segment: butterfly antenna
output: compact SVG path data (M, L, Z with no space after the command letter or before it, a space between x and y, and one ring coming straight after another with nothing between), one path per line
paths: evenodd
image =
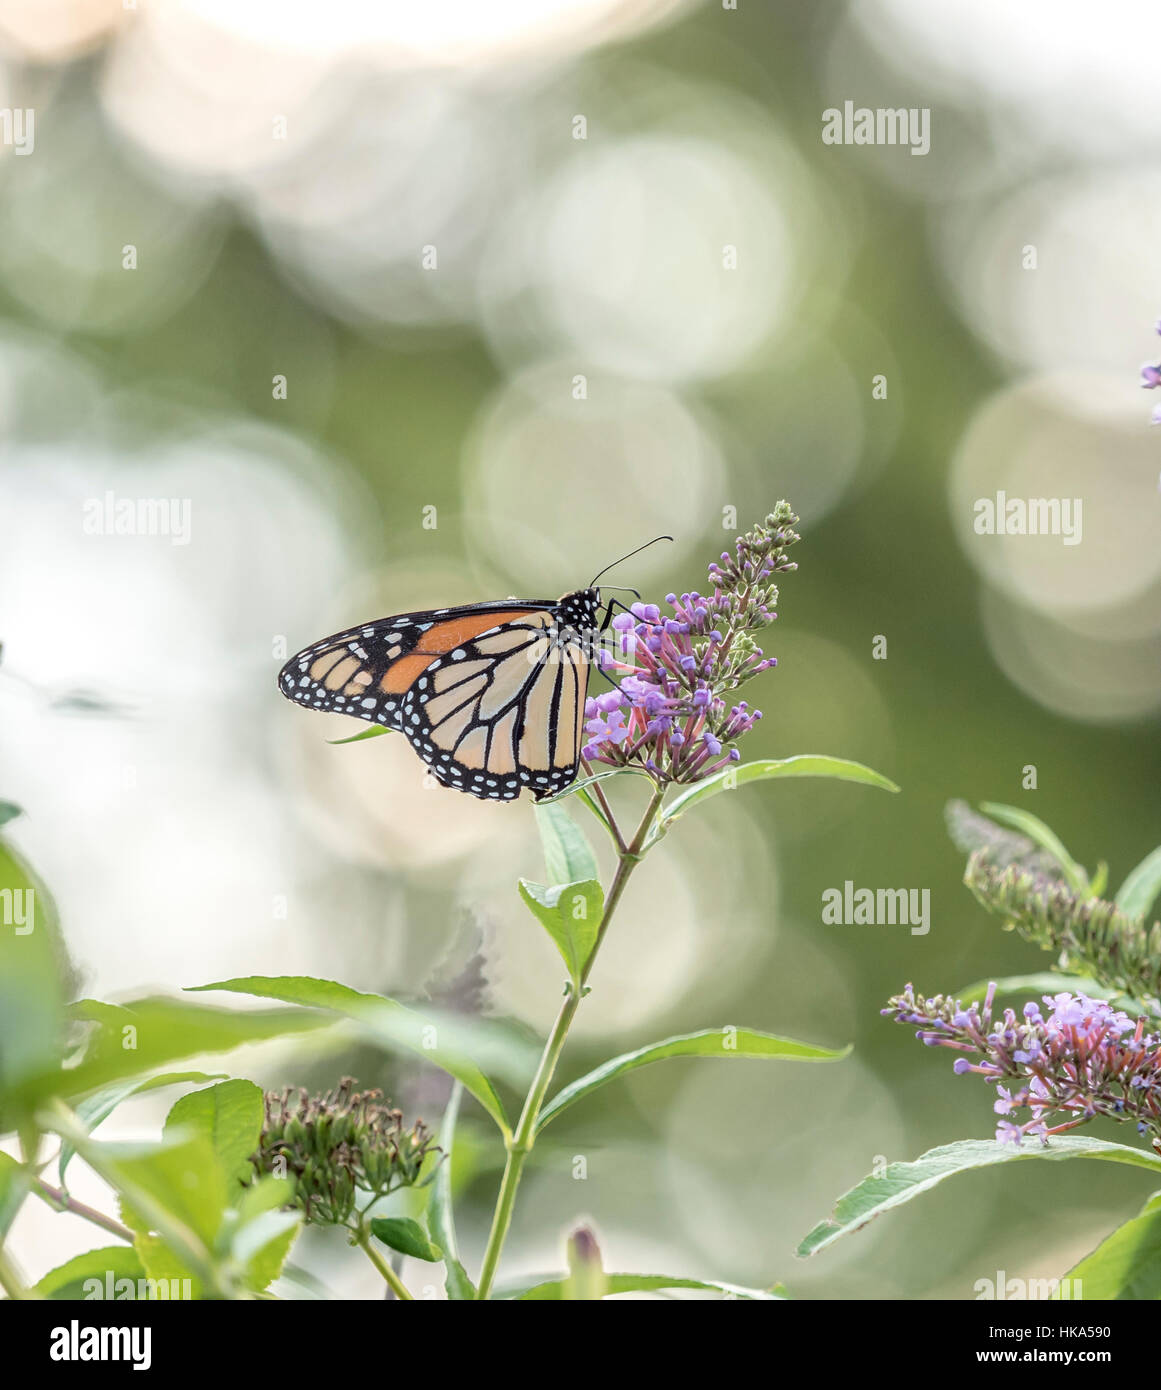
M595 576L588 587L591 588L595 586L598 579L610 569L637 554L652 545L661 541L673 541L673 536L663 535L652 539L606 566Z

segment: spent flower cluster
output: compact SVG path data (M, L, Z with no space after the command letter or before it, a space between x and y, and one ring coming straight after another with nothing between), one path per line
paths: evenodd
M259 1148L252 1161L258 1172L292 1177L295 1182L295 1206L302 1210L309 1224L346 1225L355 1213L359 1193L369 1197L362 1210L395 1190L416 1184L428 1153L438 1152L422 1119L407 1129L400 1111L386 1103L380 1090L356 1092L354 1079L346 1076L334 1090L312 1098L303 1087L265 1093L265 1116Z
M752 635L774 622L778 591L773 577L798 568L787 556L788 548L800 538L793 528L798 518L784 500L758 526L737 539L734 548L708 567L709 593L691 592L666 596L670 614L663 615L658 605L639 602L613 620L613 652L601 651L601 668L620 683L617 688L587 701L584 759L614 767L639 766L660 784L697 782L741 758L734 742L754 727L762 712L730 698L749 678L777 664L760 649Z
M953 1063L956 1074L976 1073L996 1086L997 1139L1018 1146L1025 1135L1050 1136L1099 1116L1135 1121L1139 1133L1150 1135L1155 1149L1161 1153L1161 1035L1146 1032L1146 1019L1133 1019L1104 1001L1066 992L1042 997L1046 1010L1034 1001L1025 1004L1020 1015L1008 1007L999 1018L992 1017L996 984L990 985L983 1002L966 1006L950 996L917 997L911 984L891 999L882 1014L919 1029L916 1035L925 1045L947 1047L965 1054ZM1018 1121L1024 1110L1030 1118Z

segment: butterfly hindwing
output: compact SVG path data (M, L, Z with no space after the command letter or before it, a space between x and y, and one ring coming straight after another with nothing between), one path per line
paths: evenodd
M559 791L576 777L588 672L586 633L596 622L596 595L584 590L557 601L504 601L401 615L353 628L308 647L291 659L280 673L280 688L287 697L309 708L346 713L402 732L441 783L486 799L512 800L526 787L539 798Z

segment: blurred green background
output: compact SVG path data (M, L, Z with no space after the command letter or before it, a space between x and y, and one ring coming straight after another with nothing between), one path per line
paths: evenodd
M1081 4L683 3L301 4L4 0L2 104L35 115L33 141L0 143L0 794L27 809L11 835L55 890L85 993L103 997L248 973L320 973L368 990L417 994L482 940L493 1009L543 1032L560 996L559 962L513 889L539 862L532 812L434 791L394 739L335 749L350 721L309 717L280 700L274 678L285 655L341 626L414 607L563 592L658 531L676 536L608 576L657 596L703 582L705 563L783 495L799 510L803 535L769 646L780 664L750 689L766 715L744 756L826 752L866 761L903 785L899 798L841 784L753 786L683 823L637 877L593 980L563 1075L665 1033L731 1021L856 1051L827 1068L679 1063L638 1072L555 1124L521 1195L506 1275L561 1267L561 1232L581 1215L596 1222L609 1265L789 1286L799 1298L970 1298L976 1278L1060 1275L1146 1195L1133 1173L1039 1164L963 1178L804 1265L792 1247L872 1165L993 1129L989 1094L877 1014L907 979L928 993L1048 964L974 906L941 822L949 796L1015 802L1041 815L1088 866L1108 857L1114 884L1160 839L1161 553L1157 445L1135 377L1161 306L1161 100L1142 35L1152 12L1126 4L1095 33ZM1008 494L1084 498L1084 541L973 534L974 499ZM263 1083L329 1086L342 1071L420 1097L426 1082L379 1058L264 1051L236 1063ZM822 925L822 891L855 885L931 889L932 931ZM823 144L823 111L854 105L931 110L931 149ZM33 1277L85 1246L85 1230L42 1209L22 1214L14 1246ZM108 499L174 499L188 533L107 534L100 521ZM481 1150L460 1235L475 1265L497 1179L495 1152ZM320 1237L307 1262L340 1293L372 1297L375 1281ZM161 1104L141 1100L112 1123L132 1133L155 1126Z

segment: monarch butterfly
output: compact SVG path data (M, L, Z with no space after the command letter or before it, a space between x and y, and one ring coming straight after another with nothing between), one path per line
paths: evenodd
M347 629L305 648L290 659L279 673L279 688L286 698L311 709L348 714L402 733L441 784L486 800L515 800L527 788L537 800L560 792L577 777L589 671L602 601L597 581L610 565L587 586L554 600L501 600L402 614ZM607 627L613 612L609 603L600 631Z

